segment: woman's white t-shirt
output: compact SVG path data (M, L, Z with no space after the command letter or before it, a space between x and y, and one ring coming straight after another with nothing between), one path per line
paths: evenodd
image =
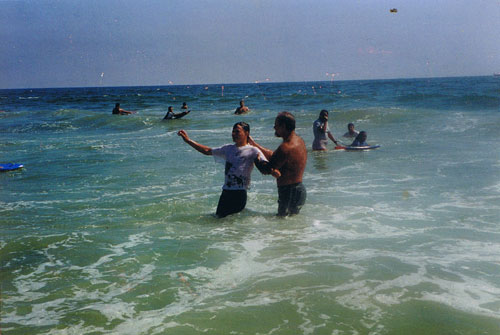
M254 161L258 156L260 160L268 161L267 160L261 151L256 147L249 145L238 147L232 143L221 147L212 149L212 155L216 158L221 158L225 160L225 181L223 187L226 190L246 190L250 183L250 176L254 165Z

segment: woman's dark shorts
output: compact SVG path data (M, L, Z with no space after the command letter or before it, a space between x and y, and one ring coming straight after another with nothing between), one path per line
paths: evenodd
M219 199L218 207L217 208L216 215L221 218L226 216L232 214L242 211L245 208L247 200L247 190L223 190L221 195Z

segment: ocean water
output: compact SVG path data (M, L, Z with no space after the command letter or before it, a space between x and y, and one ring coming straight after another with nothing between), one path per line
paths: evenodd
M364 81L179 86L0 90L0 162L24 163L25 169L0 174L0 333L5 334L455 334L500 334L500 99L500 77L481 77ZM231 142L231 126L238 121L250 123L252 137L272 150L281 143L272 130L275 116L284 109L295 114L298 134L303 137L309 149L304 181L309 197L299 216L277 219L277 192L275 180L254 170L246 210L220 220L213 216L221 190L224 167L186 145L175 133L184 128L195 141L214 147ZM368 143L382 145L378 150L359 152L334 151L312 152L312 124L322 108L330 111L330 129L340 140L350 121L368 133ZM161 120L170 104L178 112L183 101L193 111L183 119L165 122ZM115 102L137 114L124 116L110 115ZM232 113L242 98L252 111L239 117Z

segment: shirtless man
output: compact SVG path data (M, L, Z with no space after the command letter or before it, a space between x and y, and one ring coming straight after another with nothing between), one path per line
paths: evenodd
M244 105L244 100L241 100L240 103L240 107L239 107L236 109L234 114L243 114L249 112L249 108Z
M284 140L275 151L265 148L255 142L252 137L249 137L249 144L254 146L261 150L269 162L255 162L263 167L258 170L266 170L269 174L273 168L280 171L281 175L277 180L278 192L278 216L284 216L298 214L306 199L306 190L302 183L302 180L307 160L307 152L305 144L302 138L295 133L295 119L291 113L285 111L278 114L274 123L275 136L280 137Z

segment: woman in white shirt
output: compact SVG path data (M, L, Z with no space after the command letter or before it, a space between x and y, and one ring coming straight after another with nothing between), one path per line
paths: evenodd
M257 148L248 144L248 140L250 133L250 128L248 124L244 122L239 122L233 125L232 133L232 137L234 144L229 144L216 148L211 148L196 142L190 139L186 131L180 130L177 134L182 137L185 142L204 155L212 155L225 160L225 180L217 208L216 215L219 217L224 217L230 214L236 213L241 211L245 208L247 199L247 190L250 183L250 177L254 164L255 160L268 162L263 153ZM276 178L280 175L278 170L274 170L270 173Z

